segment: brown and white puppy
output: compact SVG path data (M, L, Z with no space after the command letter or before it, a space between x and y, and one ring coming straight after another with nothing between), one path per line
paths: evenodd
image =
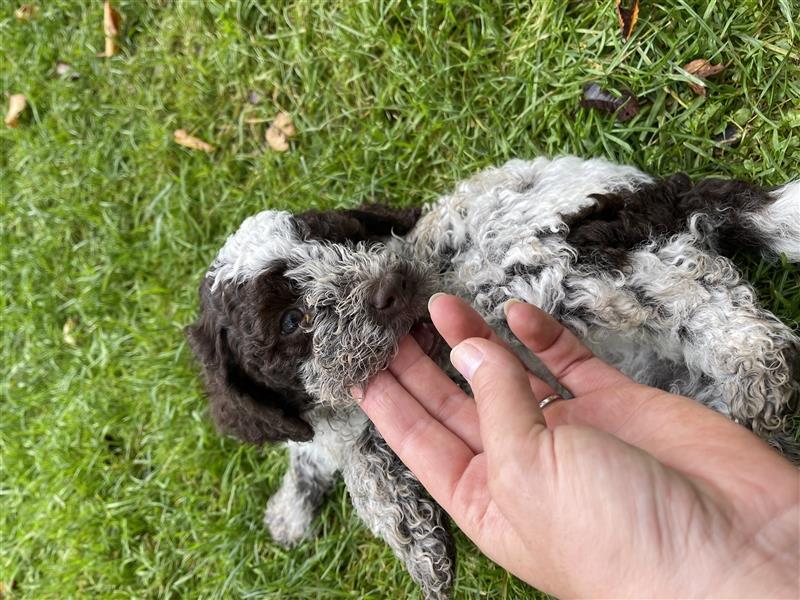
M442 349L426 320L426 299L436 290L462 296L512 343L501 309L509 297L534 303L562 320L598 354L640 382L685 394L745 425L797 462L800 452L791 428L798 403L798 338L788 327L756 304L754 291L724 254L742 246L800 261L800 181L772 190L741 182L711 179L694 183L682 174L659 180L636 169L597 159L562 158L511 162L479 174L422 211L373 207L324 213L265 211L246 220L220 251L200 286L201 317L189 330L191 344L202 365L214 418L221 430L253 443L289 441L291 464L281 488L268 503L266 522L275 540L291 546L308 534L313 516L337 473L341 473L359 515L375 534L386 540L430 599L449 596L455 562L445 517L353 404L349 391L388 365L401 338L412 331L427 351L442 361ZM542 376L548 376L539 363L520 349L521 357Z

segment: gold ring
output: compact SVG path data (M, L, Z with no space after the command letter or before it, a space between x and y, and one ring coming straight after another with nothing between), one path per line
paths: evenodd
M558 394L551 394L539 402L539 409L543 409L547 406L552 403L560 400L564 400L564 398Z

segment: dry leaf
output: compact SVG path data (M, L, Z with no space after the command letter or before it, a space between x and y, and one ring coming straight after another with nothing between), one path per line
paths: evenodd
M192 135L189 135L187 131L183 129L179 129L174 131L174 139L176 143L191 149L207 152L212 152L216 149L209 144Z
M77 344L75 337L72 334L76 326L76 321L70 318L64 323L62 330L62 336L64 343L70 346L76 346Z
M27 105L27 98L22 94L14 94L9 97L9 107L6 115L4 121L7 126L13 128L17 127L20 115L25 109Z
M701 78L706 78L717 74L721 72L725 69L726 65L720 63L716 65L705 59L696 59L686 64L683 68L689 73L697 76Z
M695 59L682 67L685 71L701 79L704 79L715 75L723 71L727 66L721 63L715 65L704 59ZM706 96L706 91L705 85L689 82L691 89L699 95Z
M706 96L706 89L705 85L701 83L699 84L691 82L688 82L691 89L697 94L701 96Z
M18 590L18 583L16 579L13 579L9 585L7 585L0 580L0 600L4 600L6 592L10 592L12 593Z
M22 4L15 12L15 17L19 20L28 20L36 16L38 10L38 6L31 4Z
M103 22L104 32L107 37L115 37L119 35L119 26L120 18L119 14L111 5L110 0L105 0L104 5L104 18Z
M109 37L105 37L105 48L103 56L107 57L111 57L117 54L118 50L118 46L117 46L115 38Z
M622 38L627 41L631 35L638 21L639 7L639 0L634 0L629 7L624 8L622 5L622 0L616 0L616 10L620 26Z
M617 120L624 122L634 117L639 112L639 104L635 96L628 90L623 90L619 97L602 88L596 83L591 83L584 88L583 95L580 102L580 105L587 108L592 108L609 113L616 113Z
M271 126L267 129L265 137L267 142L272 149L279 152L283 152L289 149L288 139L284 133L278 129Z
M266 141L273 150L283 152L289 149L288 139L296 135L296 129L292 121L291 114L284 112L280 112L276 117L266 132Z
M103 24L105 36L105 49L104 56L109 57L114 56L118 50L116 43L116 39L119 34L120 15L111 5L110 0L105 0L104 5L104 15Z
M291 115L285 112L281 112L276 117L273 123L274 126L282 130L287 137L292 137L296 135L296 129L293 123Z

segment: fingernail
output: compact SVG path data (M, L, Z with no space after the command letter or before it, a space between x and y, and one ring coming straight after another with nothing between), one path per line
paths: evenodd
M428 307L429 313L432 304L435 299L441 296L445 296L446 294L442 292L437 292L432 295L429 299L428 303Z
M509 311L512 305L519 303L521 303L520 301L514 298L512 298L508 300L503 304L503 311L506 318L507 320Z
M359 404L363 401L364 397L363 389L358 386L354 386L349 389L351 395L358 404Z
M484 357L483 353L477 348L471 344L462 342L456 346L451 350L450 357L453 366L470 382L475 372L482 362Z

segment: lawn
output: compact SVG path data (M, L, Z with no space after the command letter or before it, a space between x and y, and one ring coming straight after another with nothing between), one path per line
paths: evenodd
M24 93L29 103L16 129L0 127L2 381L0 396L0 598L419 598L419 592L388 549L359 525L342 487L337 488L318 521L319 536L288 552L273 545L261 522L262 510L283 472L283 449L246 447L214 433L182 329L196 315L198 283L219 246L246 216L265 208L340 207L375 199L398 205L422 205L476 169L514 157L573 153L627 162L657 174L742 177L775 186L798 176L800 161L800 59L797 5L790 0L644 3L631 40L622 41L613 2L461 3L456 2L116 1L122 20L118 55L103 59L102 3L42 0L34 19L15 19L16 0L0 2L0 66L3 94ZM800 274L796 266L737 256L765 305L792 326L800 322ZM483 557L460 535L457 598L524 598L535 593ZM591 80L613 89L630 88L642 102L638 116L622 124L611 115L578 107L583 88ZM286 153L273 152L264 141L265 128L280 110L290 111L299 132ZM698 57L728 66L709 81L705 98L691 91L681 66ZM186 149L172 141L179 127L217 147L213 154ZM742 136L739 145L719 144L711 139L734 123ZM58 61L69 63L78 78L58 77L53 72Z

